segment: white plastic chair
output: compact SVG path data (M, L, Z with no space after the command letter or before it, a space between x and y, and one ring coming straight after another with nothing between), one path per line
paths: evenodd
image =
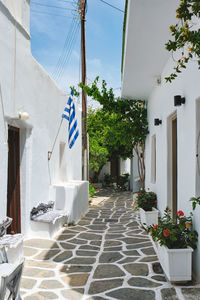
M10 293L7 299L8 300L21 300L20 293L19 295L20 286L20 282L22 274L24 262L23 258L22 261L17 264L8 263L7 255L5 249L5 247L2 247L0 253L0 261L1 259L0 266L0 300L5 300L7 289Z

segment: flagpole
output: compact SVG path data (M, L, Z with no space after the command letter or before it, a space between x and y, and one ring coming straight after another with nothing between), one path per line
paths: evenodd
M50 160L55 147L56 142L61 128L63 120L63 118L62 118L57 132L56 137L53 144L52 149L51 151L48 151L48 162Z

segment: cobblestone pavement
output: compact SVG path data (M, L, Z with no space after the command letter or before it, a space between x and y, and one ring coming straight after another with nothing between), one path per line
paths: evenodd
M149 237L144 230L140 227L138 215L133 208L133 195L129 192L113 193L109 197L101 198L103 201L96 205L92 205L87 213L76 226L72 226L62 229L59 234L54 240L38 239L26 240L24 249L25 253L26 261L21 284L21 293L25 300L49 299L92 300L114 299L127 300L196 300L200 299L200 287L171 285L166 279L158 262L157 257Z

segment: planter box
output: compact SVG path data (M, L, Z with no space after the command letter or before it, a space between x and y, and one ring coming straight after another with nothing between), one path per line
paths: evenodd
M157 248L158 256L162 267L169 281L190 281L192 278L192 256L193 248L189 247L185 249L169 249L165 246L160 246L158 242Z
M139 208L140 215L140 219L143 226L146 227L153 225L157 225L158 223L158 210L154 208L152 208L152 211L146 211L141 208Z

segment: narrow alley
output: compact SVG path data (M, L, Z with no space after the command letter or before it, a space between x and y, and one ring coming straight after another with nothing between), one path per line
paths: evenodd
M169 300L184 299L200 299L198 295L199 289L197 288L193 289L189 287L173 286L167 282L159 264L152 244L149 237L146 233L140 226L137 212L134 211L134 207L133 195L129 192L118 193L114 192L110 195L103 195L95 200L88 212L77 225L68 227L61 230L60 234L53 240L37 239L25 240L25 253L26 261L21 284L21 294L25 300L47 299L92 300L114 299L139 300L152 300L165 299Z

